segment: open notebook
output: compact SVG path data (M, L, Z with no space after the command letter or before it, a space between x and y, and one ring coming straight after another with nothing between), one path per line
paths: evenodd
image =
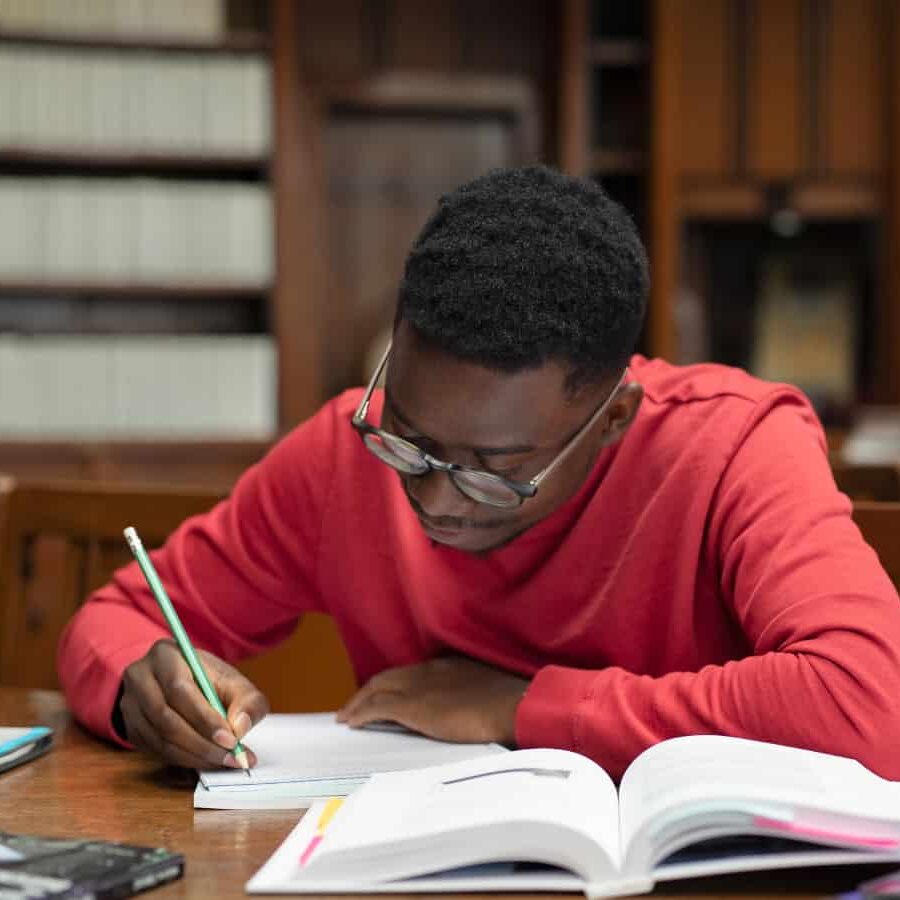
M251 809L305 808L317 799L347 795L362 784L374 773L406 770L465 760L509 751L497 744L461 744L438 741L394 727L354 729L336 722L334 713L315 714L271 714L249 732L243 742L256 753L259 762L249 779L241 770L202 771L194 796L195 808Z

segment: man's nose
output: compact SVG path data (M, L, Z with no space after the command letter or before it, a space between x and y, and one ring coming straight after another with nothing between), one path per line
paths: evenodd
M451 481L448 473L433 470L423 475L409 479L408 491L428 518L437 519L444 517L464 517L470 510L473 502L464 496Z

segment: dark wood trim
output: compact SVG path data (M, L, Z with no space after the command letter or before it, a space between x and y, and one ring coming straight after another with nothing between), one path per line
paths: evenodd
M69 175L78 174L110 176L127 175L150 175L192 178L235 178L261 180L268 175L269 157L256 155L202 153L172 153L138 152L125 149L113 152L74 148L57 149L21 146L0 148L0 166L5 174Z
M558 84L559 120L557 154L561 169L571 175L585 175L589 170L589 85L585 49L588 40L589 26L587 0L563 0L560 6L560 64Z
M302 22L302 4L293 0L272 0L271 13L273 41L273 117L275 133L272 184L276 228L275 268L276 276L271 315L278 351L278 423L284 431L313 414L322 400L321 337L323 333L322 307L326 293L325 190L322 142L323 113L320 101L301 68L299 38Z
M884 212L884 200L882 186L876 181L802 181L793 182L788 192L788 203L805 219L821 221L834 220L873 220ZM685 219L763 221L769 216L768 199L769 184L743 180L732 182L693 180L682 180L679 191L681 212Z
M144 300L148 299L195 300L208 300L212 302L230 300L238 300L253 303L263 302L271 290L269 286L228 285L227 283L191 282L180 284L175 282L151 284L57 281L24 281L0 280L0 296L11 298L58 297L62 296L71 297Z
M674 316L674 301L679 279L680 230L677 189L679 133L679 104L681 75L679 69L679 55L681 18L678 4L670 0L653 0L651 11L651 35L653 51L651 71L650 173L649 196L649 247L653 272L647 324L648 352L677 363L677 339Z
M256 32L233 32L216 41L209 41L171 37L149 38L145 35L131 36L106 33L95 33L85 34L75 33L63 34L46 32L0 29L0 44L10 43L27 44L38 47L73 49L187 53L207 53L212 55L229 54L265 54L269 52L271 44L267 35Z
M885 202L885 223L881 247L882 265L882 278L875 319L879 324L876 340L876 355L881 364L875 367L876 379L873 388L878 392L875 401L886 403L900 403L900 359L897 352L900 347L900 231L900 6L893 1L887 4L887 26L885 30L886 114L887 148L885 159L886 173L884 190Z
M734 163L733 174L737 177L746 175L748 171L749 101L749 92L751 88L751 49L753 45L750 35L752 16L750 6L753 0L730 0L732 37L737 56L736 75L734 82L733 113L733 127L727 130L733 135L732 159ZM723 41L728 38L723 35Z

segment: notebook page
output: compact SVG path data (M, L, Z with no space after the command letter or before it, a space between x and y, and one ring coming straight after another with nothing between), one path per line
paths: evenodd
M312 780L367 776L375 772L397 771L459 761L507 751L497 744L464 744L441 742L413 734L350 728L336 721L334 712L317 714L271 714L248 733L244 742L257 756L259 763L252 771L252 780L239 770L203 771L200 776L204 785L211 789L230 786L267 785Z
M623 846L628 847L642 829L656 827L678 815L678 808L746 810L748 819L755 815L789 815L793 809L820 810L827 817L856 817L898 823L887 828L900 834L900 782L885 781L855 761L846 758L762 742L715 735L698 735L667 740L645 751L627 770L620 787L620 809Z

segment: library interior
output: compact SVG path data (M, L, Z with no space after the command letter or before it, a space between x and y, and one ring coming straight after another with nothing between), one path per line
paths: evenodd
M53 728L55 746L43 758L0 775L0 808L22 807L0 829L168 847L185 855L185 879L160 889L159 896L243 896L243 886L287 834L297 817L282 810L220 815L190 809L194 777L112 749L76 725L63 700L56 656L60 637L87 597L132 559L121 531L136 518L146 547L158 548L184 519L211 510L270 449L344 390L365 386L389 344L406 255L442 195L492 170L539 164L598 183L628 211L648 252L652 281L636 352L679 366L718 363L802 390L823 425L832 477L894 586L900 585L900 5L889 0L34 0L0 0L0 726L42 724ZM339 630L323 611L312 611L278 645L239 664L278 714L340 709L361 686ZM795 896L824 896L832 884L800 871L775 884ZM106 793L82 789L87 775L112 787ZM746 888L737 880L718 888L720 897Z

